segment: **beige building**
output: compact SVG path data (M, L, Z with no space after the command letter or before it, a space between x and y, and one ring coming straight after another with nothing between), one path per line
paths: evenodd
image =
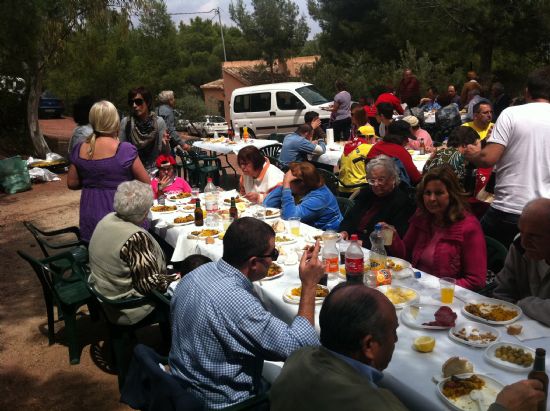
M199 86L203 91L205 103L210 112L221 114L229 123L230 117L229 105L232 92L237 88L261 84L265 84L289 81L300 81L300 73L303 67L307 66L311 66L319 60L320 55L299 57L288 59L283 66L275 61L274 68L274 72L272 75L265 61L260 60L222 62L222 78Z

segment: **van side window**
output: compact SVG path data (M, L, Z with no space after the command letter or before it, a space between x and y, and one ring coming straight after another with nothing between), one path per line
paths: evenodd
M235 97L234 102L234 106L233 110L237 113L248 112L256 112L269 111L271 108L271 92L265 93L259 93L240 95Z
M301 102L293 93L287 92L277 92L276 97L277 105L280 110L295 110L299 108Z

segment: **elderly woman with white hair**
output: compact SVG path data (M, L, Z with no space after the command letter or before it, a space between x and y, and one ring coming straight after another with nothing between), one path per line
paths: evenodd
M189 146L185 144L176 130L175 115L174 116L175 100L175 96L173 90L164 90L159 93L158 98L159 106L157 109L157 114L164 119L166 125L166 129L169 139L170 146L173 148L179 146L184 149L187 150Z
M168 286L178 275L167 275L165 257L161 247L151 235L141 227L153 202L153 193L150 185L134 180L120 184L114 196L114 212L107 214L98 224L89 244L89 257L91 273L90 282L98 292L110 299L121 299L146 295L154 289L164 292ZM145 304L137 307L114 311L105 305L106 313L111 321L125 325L137 323L153 311L155 305Z
M71 164L68 171L67 182L68 188L74 190L82 189L80 204L80 231L82 240L89 242L97 223L107 214L113 210L113 201L116 189L121 182L136 179L145 183L150 184L150 179L139 157L135 146L128 142L120 142L117 136L120 128L120 120L116 107L108 101L103 100L94 104L89 113L89 118L93 131L86 140L75 145L70 156Z
M408 221L415 211L415 205L414 200L410 198L406 186L400 182L399 171L393 158L384 155L380 155L369 161L366 165L366 173L368 185L360 190L359 194L354 199L354 206L341 223L340 228L341 234L345 240L352 234L357 234L363 242L363 246L370 248L369 234L374 230L375 223L389 220L399 233L405 233L408 227Z

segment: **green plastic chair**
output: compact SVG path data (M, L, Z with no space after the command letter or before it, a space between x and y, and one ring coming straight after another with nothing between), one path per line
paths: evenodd
M84 244L81 240L80 235L80 231L78 227L74 226L64 228L50 231L46 231L39 228L29 221L23 221L24 225L34 237L42 251L45 257L49 257L51 250L56 250L56 251L79 246ZM69 238L74 236L74 238Z
M282 147L282 144L273 144L262 147L259 151L265 156L277 158L278 158Z
M282 171L286 173L288 171L288 167L282 163L281 163L279 159L274 157L268 156L268 158L271 164L272 164L278 168Z
M284 140L284 139L287 135L288 134L280 133L271 133L268 139L271 140L275 140L282 144Z
M486 286L476 292L485 296L491 297L493 291L496 286L495 279L497 273L501 271L504 266L505 261L508 251L504 245L495 239L489 236L485 236L487 256L487 275Z
M146 304L154 303L154 299L149 296L139 297L134 297L114 300L106 297L98 291L87 280L86 285L90 293L94 295L100 303L109 331L111 352L113 364L118 374L118 381L119 389L122 389L131 359L132 355L132 350L137 343L137 339L135 333L138 329L158 323L164 340L169 344L170 340L170 332L169 317L165 316L166 310L155 308L152 312L139 322L131 325L122 325L111 321L105 312L104 306L110 306L111 309L118 310L133 308Z
M71 364L79 364L82 346L78 342L76 319L76 313L79 307L87 304L93 319L97 312L94 298L88 290L84 277L85 271L79 268L82 263L77 261L70 251L65 252L40 260L34 258L22 251L16 252L31 265L40 281L46 306L48 329L48 341L51 346L55 341L53 306L56 305L61 313L64 321L70 360ZM70 265L62 269L53 264L60 261L68 261Z

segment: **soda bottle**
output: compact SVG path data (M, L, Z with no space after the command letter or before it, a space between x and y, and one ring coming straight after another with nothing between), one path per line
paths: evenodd
M369 259L369 269L367 273L367 285L374 287L391 284L391 271L386 269L386 264L387 254L384 245L384 238L382 234L382 224L376 224L374 230L369 236L371 244Z
M425 153L425 143L423 138L420 139L419 153L420 155L424 155Z
M357 234L352 234L351 238L351 242L345 253L345 259L346 279L348 283L361 284L363 283L364 267L364 255L361 247L358 242L358 238Z
M204 224L204 216L200 203L200 199L196 198L196 205L194 213L194 217L195 225L198 226L203 226Z
M243 139L245 143L247 143L249 138L249 136L248 127L244 126L246 127L243 127Z
M328 230L323 233L322 237L323 241L322 258L325 269L325 275L319 284L327 285L327 280L330 275L332 279L337 276L339 271L339 254L338 250L336 246L336 242L338 239L338 234L333 230Z
M545 349L541 348L537 348L533 367L532 371L528 375L528 379L533 379L541 381L545 395L544 399L540 401L537 407L537 411L545 411L547 403L548 391L549 378L545 371Z
M231 201L229 211L229 216L235 220L239 219L238 218L238 210L236 206L235 197L231 197Z
M218 191L216 187L213 183L211 177L207 178L207 183L204 189L205 197L205 206L207 213L218 212Z

